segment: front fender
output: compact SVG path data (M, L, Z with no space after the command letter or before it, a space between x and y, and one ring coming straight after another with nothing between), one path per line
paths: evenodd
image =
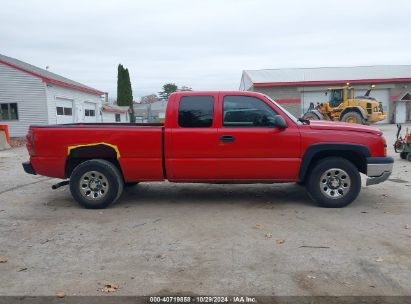
M340 117L342 118L346 113L351 111L355 111L360 113L363 119L365 119L367 118L367 114L365 110L361 107L360 107L354 106L356 107L347 107L341 112Z
M308 171L309 167L312 162L314 158L320 154L327 156L338 156L341 152L345 152L349 151L357 153L363 156L366 158L371 156L370 149L366 146L357 144L345 143L322 143L318 144L313 144L308 147L305 152L302 158L299 174L300 180L304 180Z

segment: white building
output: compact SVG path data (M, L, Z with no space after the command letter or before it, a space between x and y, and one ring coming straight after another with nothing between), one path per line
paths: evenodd
M306 112L311 102L317 103L327 101L327 97L323 94L331 87L344 85L348 83L355 89L355 96L362 96L373 84L376 88L372 90L370 96L375 98L382 103L384 111L388 113L388 118L382 123L398 123L411 122L411 65L384 65L382 66L331 67L278 69L252 70L244 70L242 76L240 86L240 90L254 91L266 94L275 99L296 116L299 117Z
M55 124L84 122L88 123L95 122L101 122L101 109L103 92L53 73L47 70L39 68L16 59L5 56L0 54L0 124L8 124L11 137L21 137L25 136L30 125L43 124Z
M129 107L127 106L119 106L112 104L110 104L106 103L108 104L103 104L101 111L102 115L102 122L105 123L128 123L130 122L129 113Z

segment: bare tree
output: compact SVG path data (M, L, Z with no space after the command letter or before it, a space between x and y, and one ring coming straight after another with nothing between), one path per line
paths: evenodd
M156 94L150 94L152 95L143 96L141 99L141 103L144 104L151 104L159 100L159 99Z
M192 91L192 88L187 86L182 86L177 90L182 91Z

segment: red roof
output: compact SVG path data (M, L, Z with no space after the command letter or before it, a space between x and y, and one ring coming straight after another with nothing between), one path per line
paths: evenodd
M107 105L107 104L102 106L102 111L108 112L119 113L127 113L129 112L129 108L125 109L123 109L117 106L113 105Z
M102 95L106 93L69 79L46 70L32 65L14 58L3 55L0 54L0 63L24 72L37 77L41 78L44 83L50 83L65 87L76 90L98 95Z

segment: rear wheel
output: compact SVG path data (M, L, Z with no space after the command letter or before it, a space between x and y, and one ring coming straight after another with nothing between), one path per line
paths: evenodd
M351 111L352 112L348 112L342 116L341 121L349 123L365 124L365 121L361 115L357 112Z
M319 161L311 170L307 179L306 187L310 197L322 207L333 208L338 208L346 206L352 202L359 194L361 186L361 182L360 175L357 168L349 161L343 158L335 157L330 157Z
M407 155L409 155L409 153L405 152L401 152L400 154L400 158L403 159L407 159Z
M124 183L119 169L111 163L106 160L89 160L82 163L74 169L70 177L70 190L73 197L81 206L90 209L100 209L105 208L116 201L120 196L123 190L123 185Z
M411 153L408 153L407 156L407 160L411 162Z

